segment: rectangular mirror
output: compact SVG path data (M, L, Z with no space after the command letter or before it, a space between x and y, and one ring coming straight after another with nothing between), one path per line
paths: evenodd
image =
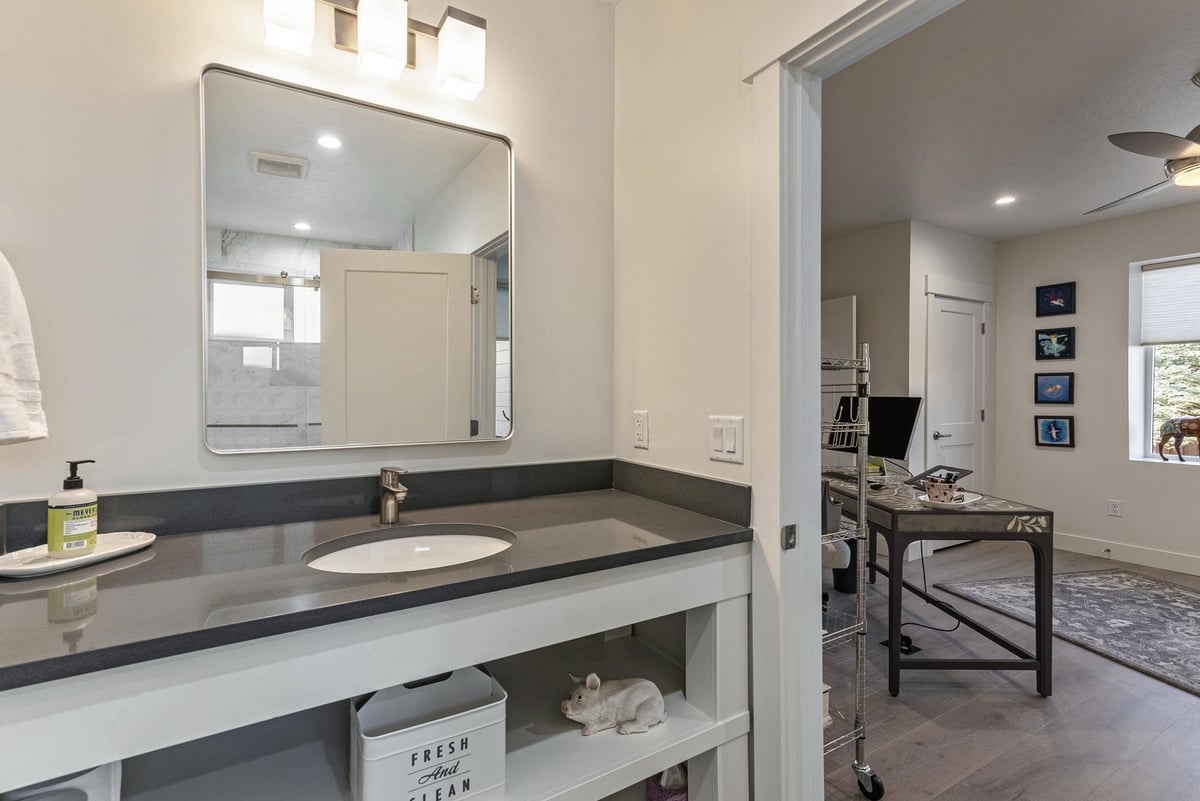
M501 138L214 67L202 76L204 184L204 371L206 445L218 452L450 442L491 441L511 436L511 161L509 144Z

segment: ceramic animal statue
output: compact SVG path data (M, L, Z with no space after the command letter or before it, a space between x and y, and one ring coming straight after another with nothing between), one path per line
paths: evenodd
M572 674L568 674L574 685L569 697L561 703L561 710L565 718L583 724L582 735L587 736L615 727L620 735L645 732L665 720L665 705L662 694L653 682L638 678L625 679L602 682L596 673L590 673L585 678Z
M1185 437L1196 437L1200 444L1200 417L1180 417L1171 419L1163 423L1160 429L1159 452L1163 460L1167 462L1166 445L1169 439L1174 439L1175 448L1179 461L1183 462L1184 458L1181 451L1182 442Z

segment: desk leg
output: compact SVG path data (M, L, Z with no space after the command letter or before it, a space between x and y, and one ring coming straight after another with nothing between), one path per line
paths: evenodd
M906 541L898 535L894 535L889 541L888 592L888 603L889 607L888 622L889 637L888 672L889 693L893 696L898 696L900 687L901 628L903 612L902 608L903 596L903 555L907 546Z
M1052 546L1048 547L1042 542L1030 541L1034 560L1036 657L1039 663L1036 682L1037 691L1043 696L1048 697L1052 694L1053 608L1053 557Z
M875 567L877 558L878 533L876 528L868 524L867 530L868 550L868 569L869 583L873 585L876 583L877 576Z

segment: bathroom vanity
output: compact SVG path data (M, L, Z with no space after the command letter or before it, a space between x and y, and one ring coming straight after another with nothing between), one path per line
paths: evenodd
M599 460L419 473L402 477L411 495L401 507L395 490L384 515L434 534L442 523L512 532L500 553L437 569L358 575L314 569L338 537L378 545L380 484L367 476L101 497L101 529L149 530L159 535L152 549L78 571L21 582L0 582L0 793L120 759L124 798L134 801L268 800L341 801L348 799L349 701L367 693L474 665L486 665L507 691L506 796L517 801L640 799L643 780L686 760L693 801L736 801L749 798L749 600L752 567L748 487L737 487L736 515L713 503L722 482ZM515 424L513 155L507 138L225 68L210 67L201 80L204 249L200 258L205 390L203 443L216 454L409 444L453 443L497 459ZM611 678L645 677L665 695L667 720L646 733L624 736L610 731L587 737L559 712L572 672ZM0 510L0 548L36 546L45 503L17 503Z
M162 536L150 551L93 568L94 607L80 624L53 620L54 587L89 582L82 573L0 585L0 721L0 792L119 759L125 762L124 798L145 801L232 798L347 799L348 698L470 665L486 664L509 692L507 719L507 797L515 799L605 799L621 792L673 764L689 761L693 800L748 798L750 529L615 489L401 512L401 523L493 524L514 532L512 547L486 559L438 570L378 575L344 575L313 570L302 558L312 547L379 526L377 516ZM585 739L557 707L570 686L566 673L595 670L605 677L645 676L657 682L667 699L667 721L644 734L623 736L611 731Z

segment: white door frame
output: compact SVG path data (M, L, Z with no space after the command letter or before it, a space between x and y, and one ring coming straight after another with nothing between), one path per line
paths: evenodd
M748 77L752 90L752 247L751 251L752 323L752 469L755 541L753 589L754 782L756 798L816 801L824 797L821 714L820 573L818 492L820 457L818 448L821 224L821 81L956 5L960 0L867 0L821 32ZM779 534L784 525L798 525L798 547L782 551Z

